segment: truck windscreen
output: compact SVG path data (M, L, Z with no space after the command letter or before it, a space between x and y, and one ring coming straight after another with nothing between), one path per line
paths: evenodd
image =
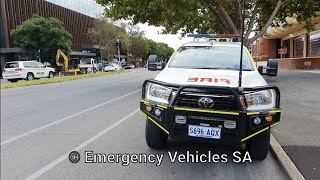
M202 69L212 69L235 70L239 70L240 64L239 66L240 52L240 47L232 47L220 46L216 47L212 46L184 46L177 50L175 55L170 62L169 67L176 68ZM254 70L252 62L247 52L244 49L243 58L243 63L242 67L244 71L250 71Z

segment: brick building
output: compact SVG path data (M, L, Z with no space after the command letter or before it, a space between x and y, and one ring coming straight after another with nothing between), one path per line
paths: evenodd
M0 12L1 16L0 21L0 50L1 70L7 61L20 60L28 60L37 59L35 52L29 52L24 49L15 46L11 37L10 36L10 31L14 29L27 19L31 18L34 13L44 17L52 17L60 19L64 24L65 29L71 33L73 37L72 42L72 48L73 52L71 54L86 56L86 53L91 50L97 52L97 46L93 46L87 34L87 30L93 26L94 17L92 15L93 10L90 11L91 14L85 12L89 12L88 8L93 6L87 6L87 4L91 5L96 2L92 0L82 1L83 5L79 4L71 7L79 7L76 9L71 10L70 7L63 7L67 1L65 0L61 1L55 0L0 0ZM85 52L82 52L84 46L86 47ZM93 53L88 53L91 57ZM75 3L72 2L71 5Z
M304 23L298 23L295 19L289 18L286 20L293 26L285 27L269 27L265 35L257 40L251 45L251 49L253 56L256 61L266 61L269 59L278 59L279 64L280 68L291 69L320 69L320 15L314 18L310 21L314 24L315 30L309 33L304 27Z

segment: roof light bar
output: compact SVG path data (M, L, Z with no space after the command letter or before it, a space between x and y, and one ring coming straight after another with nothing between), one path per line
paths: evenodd
M187 37L202 38L239 38L240 36L240 34L187 34Z

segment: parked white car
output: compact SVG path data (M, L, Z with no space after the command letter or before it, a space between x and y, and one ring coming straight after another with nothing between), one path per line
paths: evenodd
M47 66L39 62L33 61L14 61L10 62L7 62L3 71L2 76L3 74L3 79L6 79L11 82L16 82L19 80L25 80L29 81L30 80L44 78L53 78L54 76L55 69Z
M122 69L123 68L119 65L115 63L111 63L113 64L108 64L108 65L104 67L104 71L106 72L113 71L117 71Z
M109 64L110 65L105 66L104 69L105 72L114 71L116 71L116 67L113 66Z
M117 69L115 70L122 70L122 66L118 64L114 63L111 65L113 66Z
M134 69L136 67L132 64L127 64L123 66L122 65L123 69Z

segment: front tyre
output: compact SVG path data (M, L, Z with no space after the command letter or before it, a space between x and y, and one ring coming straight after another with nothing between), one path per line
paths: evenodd
M152 122L151 121L147 119L146 122L146 128L145 135L147 144L150 148L159 149L163 148L165 145L167 141L168 137L168 135L162 130Z
M51 71L50 70L48 78L54 78L54 73Z
M268 154L270 142L270 129L267 130L253 137L248 143L248 150L250 155L253 159L260 160L265 160Z
M27 72L27 75L26 80L29 81L35 80L34 79L34 74L29 72L28 74Z

